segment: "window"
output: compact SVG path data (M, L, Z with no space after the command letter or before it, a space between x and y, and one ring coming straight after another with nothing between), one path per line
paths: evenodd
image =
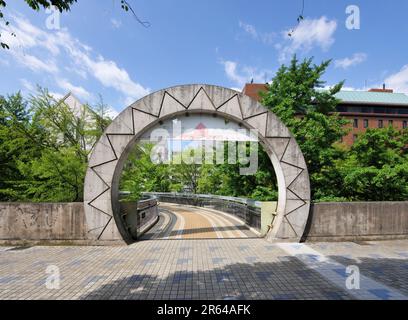
M369 123L368 119L364 119L364 128L368 128L369 127Z
M403 129L407 129L408 125L408 123L405 119L403 122Z
M353 123L354 128L358 128L359 124L359 123L358 119L354 119L354 125Z
M393 126L393 120L389 120L388 123L389 126Z
M383 128L383 120L378 120L378 128Z
M387 107L376 106L370 107L366 106L362 107L350 106L345 105L341 106L338 106L337 109L338 112L347 113L366 113L373 114L371 113L382 114L400 114L404 115L408 114L408 108L401 108L391 107L387 106Z

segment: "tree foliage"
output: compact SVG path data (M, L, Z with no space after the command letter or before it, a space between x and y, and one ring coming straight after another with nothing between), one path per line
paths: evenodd
M243 197L261 201L270 201L277 200L277 182L273 167L268 155L259 144L258 153L258 169L254 175L240 175L240 169L243 164L227 164L229 163L219 164L203 165L201 175L199 179L198 192L205 194L212 194L226 196ZM226 142L224 150L226 154L228 145Z
M340 117L336 112L338 101L334 95L342 89L343 81L329 89L321 90L326 86L322 78L331 61L326 61L318 65L312 63L312 59L306 59L300 63L295 56L289 66L282 66L278 71L275 77L267 87L267 92L263 94L263 104L276 113L291 130L304 154L310 175L312 190L312 198L316 201L361 201L408 200L407 168L408 164L407 151L408 145L407 130L399 131L392 128L380 129L370 129L360 135L352 147L348 149L340 143L341 139L347 132L345 126L348 122Z
M343 81L327 90L322 90L326 83L321 79L331 61L325 61L319 65L313 64L313 59L306 59L300 63L295 55L288 66L282 65L271 83L267 85L267 92L262 94L262 103L277 115L288 126L298 142L305 157L311 179L312 190L313 196L324 197L328 188L336 188L336 178L331 171L334 165L334 161L342 156L343 152L337 144L347 132L344 127L348 122L340 117L336 112L336 107L339 102L334 95L342 89Z
M0 201L81 201L83 197L83 182L88 160L88 155L92 146L102 133L109 120L103 118L88 106L84 106L81 110L73 110L63 102L56 101L46 90L40 89L39 94L32 97L27 101L23 99L20 93L5 98L0 96L0 162L1 168L0 191Z
M150 157L153 145L145 143L143 144L137 144L130 154L123 169L120 181L120 190L130 192L129 196L125 197L129 200L139 199L142 192L173 192L181 190L181 185L173 181L172 176L172 169L169 165L153 163Z
M282 66L279 70L263 96L263 103L281 118L295 136L305 156L311 179L313 201L367 201L408 200L408 129L398 130L392 128L370 129L359 135L353 146L348 149L339 142L347 131L344 127L347 122L336 113L337 100L334 94L340 90L342 82L328 90L320 90L325 85L321 78L330 62L314 65L310 59L299 62L295 57L289 66ZM46 90L39 88L39 94L25 100L20 93L0 98L0 201L82 201L83 183L90 149L111 122L106 116L107 107L101 102L95 109L87 106L74 111L63 102L55 101ZM174 192L187 191L201 193L251 198L255 200L277 200L276 178L269 157L261 147L258 152L258 171L253 175L240 175L241 164L157 164L152 162L150 157L153 146L148 144L140 144L131 154L125 165L120 183L120 190L130 191L130 198L138 199L142 191ZM223 148L227 156L228 143Z
M143 144L136 146L126 162L121 178L120 186L121 190L131 192L127 199L139 199L141 192L185 192L209 194L250 198L256 200L277 200L277 186L273 168L269 158L262 148L259 148L259 167L255 175L240 175L241 164L205 164L204 158L197 162L203 163L185 163L184 159L198 155L204 156L204 153L193 149L186 149L181 153L174 153L170 164L159 164L153 163L150 156L153 145ZM227 142L224 149L226 154L228 153Z
M408 199L408 130L399 131L390 127L382 129L368 129L366 133L360 135L344 159L337 161L335 170L338 172L343 182L337 193L352 201L395 201Z

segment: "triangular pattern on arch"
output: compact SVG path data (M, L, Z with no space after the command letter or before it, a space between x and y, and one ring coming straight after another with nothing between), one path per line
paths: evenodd
M168 115L171 114L186 110L186 109L183 104L182 104L171 95L169 93L165 92L164 96L159 115L160 118Z
M238 95L236 95L231 98L222 104L217 110L220 112L231 115L241 120L243 119L242 111L240 105L239 98L238 100Z
M277 117L251 98L226 88L206 85L187 85L165 89L149 95L133 104L122 112L96 144L89 162L90 167L87 172L85 187L86 193L85 199L87 216L93 224L90 228L93 235L100 239L108 239L114 235L117 229L113 215L111 203L111 188L116 166L131 141L143 131L148 129L171 114L178 114L184 111L201 114L219 114L239 120L239 124L245 124L259 130L267 146L276 156L274 165L279 165L284 175L286 194L285 210L279 220L281 224L274 234L280 236L284 239L298 239L301 235L310 205L310 188L307 169L303 156L295 140L287 128Z
M190 110L203 110L216 111L216 107L214 105L212 101L206 92L202 86L196 95L190 103L187 109Z

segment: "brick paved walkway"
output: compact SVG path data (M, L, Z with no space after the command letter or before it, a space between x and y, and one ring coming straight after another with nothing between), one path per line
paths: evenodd
M342 282L327 277L315 266L315 262L305 260L289 253L281 248L279 244L270 244L261 239L229 239L225 240L159 240L143 241L127 247L35 247L19 250L11 248L0 248L0 299L7 299L193 299L351 299L358 298L359 290L345 290L344 285L345 267L350 264L359 266L362 274L376 281L377 288L369 288L372 294L369 299L385 299L392 298L395 291L408 296L408 262L406 241L377 242L361 245L353 243L327 243L308 245L333 260L343 260L344 264L334 266L334 270L341 276ZM52 290L46 288L47 268L53 265L59 268L61 279L60 289Z
M377 242L355 243L274 244L258 238L216 239L200 239L170 238L184 234L178 232L172 233L164 228L158 232L150 235L165 234L170 239L155 239L142 241L126 247L42 247L18 248L0 247L0 299L227 299L408 299L408 240ZM346 268L350 265L358 266L361 272L361 290L348 290L345 285L347 276ZM49 289L50 276L55 275L59 270L60 288ZM208 232L216 232L207 226Z

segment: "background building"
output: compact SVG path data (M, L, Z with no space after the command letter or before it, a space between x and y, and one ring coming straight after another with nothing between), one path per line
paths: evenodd
M368 91L341 91L335 95L342 102L338 105L337 109L341 116L351 121L350 126L351 130L348 135L343 138L343 142L348 145L352 145L359 133L365 132L369 128L381 128L391 126L397 129L404 129L408 127L408 96L402 93L394 93L392 89L386 89L385 86L381 89L371 89ZM243 90L243 93L259 101L259 92L266 91L266 84L246 84Z

